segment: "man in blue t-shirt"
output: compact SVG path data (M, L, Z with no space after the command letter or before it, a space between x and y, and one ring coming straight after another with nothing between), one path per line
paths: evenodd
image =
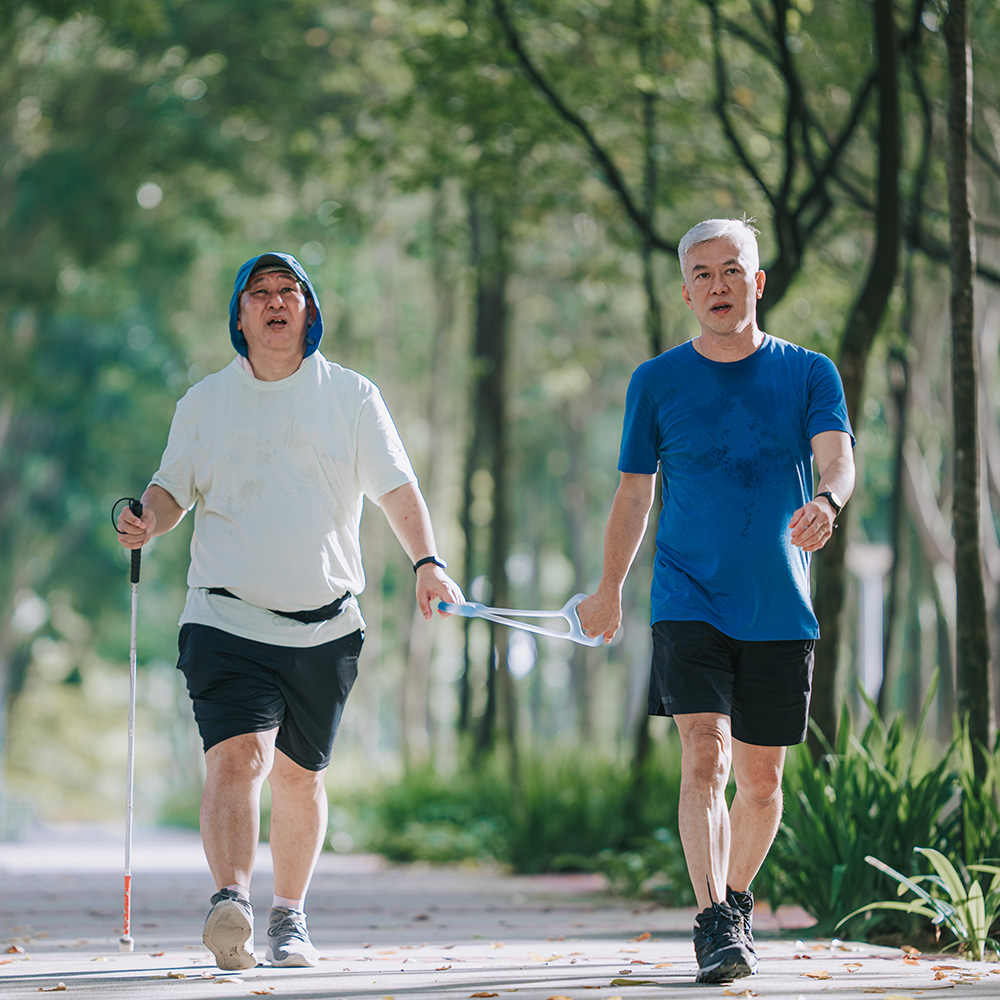
M726 982L755 972L750 884L768 853L782 814L781 780L786 747L805 740L817 623L810 601L810 554L826 545L854 485L853 438L839 374L830 359L764 333L756 323L756 304L765 287L754 230L746 220L711 219L692 227L679 244L683 297L700 324L700 336L639 366L628 387L619 466L621 477L605 532L603 573L597 591L577 607L584 630L610 641L621 623L621 589L646 529L659 468L663 490L651 594L653 639L649 714L673 716L682 741L679 832L699 907L694 930L699 982ZM737 783L730 809L725 794L731 767Z

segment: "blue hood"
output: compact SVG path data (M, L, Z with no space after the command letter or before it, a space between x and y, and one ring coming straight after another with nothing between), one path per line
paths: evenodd
M315 307L315 319L307 329L305 354L306 358L317 350L323 333L323 323L319 300L309 278L301 264L290 254L279 252L269 252L250 259L239 268L234 284L234 289L229 308L229 323L231 339L234 347L240 355L247 357L247 341L237 325L240 295L256 265L264 258L276 258L275 263L279 261L287 265L307 290Z

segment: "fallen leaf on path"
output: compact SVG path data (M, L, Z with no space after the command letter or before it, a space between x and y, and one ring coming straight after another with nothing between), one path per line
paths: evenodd
M673 963L671 962L661 962L654 966L655 969L659 969L672 967Z
M885 988L879 987L872 987L870 988L866 988L861 992L868 993L873 993L882 994L886 993Z
M167 972L167 978L174 979L186 979L187 975L182 972Z
M852 973L859 970L863 968L863 964L858 962L856 963L844 963L842 967Z
M495 992L487 992L477 992L470 995L470 997L475 998L485 998L496 997L500 995Z
M541 963L545 963L563 958L564 956L560 954L554 954L547 958L543 957L534 951L529 951L528 956L533 961Z
M722 996L734 996L750 998L758 996L758 994L748 989L740 991L738 990L724 990Z
M909 945L902 945L901 950L910 956L918 956L922 953L916 947Z
M643 932L636 937L630 940L637 942L645 941L650 940L652 936L650 932Z
M825 980L833 978L827 970L815 970L817 971L808 972L800 974L800 977L806 977L818 980Z
M632 959L630 963L632 965L646 965L651 964L649 961L637 959Z
M241 981L240 979L228 978L219 978L215 980L215 982L221 984L227 983L231 984L240 983Z
M915 966L919 966L920 964L919 960L914 957L907 956L902 959L903 963L908 965Z
M446 966L436 967L435 971L446 971L451 969L453 967L450 965L444 965Z
M214 980L216 977L214 973L208 972L204 972L200 974L202 979L210 980Z
M275 988L271 987L267 987L262 989L250 991L251 995L268 995L273 994Z
M619 949L619 952L624 953L636 953L640 950L637 948L623 947Z
M645 980L617 979L613 979L610 984L614 986L658 986L662 984L655 981Z
M59 982L56 986L51 988L47 988L39 987L38 990L40 992L47 992L66 991L67 989L65 983Z
M952 965L936 965L932 967L932 971L952 970L956 971L960 970L960 967ZM996 971L1000 971L1000 970L993 970Z
M19 945L15 944L10 946L7 950L6 954L25 954L25 949Z
M501 949L505 946L503 942L491 942L490 948L495 950L497 949Z
M562 994L554 995L549 996L546 1000L572 1000L572 998Z

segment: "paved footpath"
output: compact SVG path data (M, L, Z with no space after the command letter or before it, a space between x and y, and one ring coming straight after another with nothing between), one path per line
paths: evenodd
M757 976L726 986L696 986L691 934L694 911L628 904L603 892L600 879L590 875L520 876L457 867L391 866L372 856L323 856L308 899L310 930L323 959L316 969L273 969L266 965L241 973L221 973L199 939L212 888L197 837L189 833L137 830L132 851L134 953L120 954L123 847L112 835L41 832L26 843L0 843L0 999L21 1000L47 992L65 992L74 997L198 1000L261 996L307 1000L457 1000L469 997L515 997L525 1000L685 1000L715 995L796 1000L822 993L838 1000L869 1000L868 994L885 994L885 1000L924 997L945 990L957 1000L1000 997L1000 963L967 963L950 956L909 956L898 949L799 937L809 921L801 911L758 912L756 926L760 967ZM253 885L263 922L271 892L269 858L264 848ZM265 937L258 925L257 948L262 957Z

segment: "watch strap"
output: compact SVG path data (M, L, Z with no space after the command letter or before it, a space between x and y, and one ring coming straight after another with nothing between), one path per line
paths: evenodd
M433 564L442 569L447 569L447 563L435 555L430 555L422 558L413 564L413 570L415 574L420 567L426 564Z
M829 491L821 491L814 496L814 500L820 497L826 498L835 511L835 516L839 516L842 510L842 505L837 502L834 498L834 495Z

